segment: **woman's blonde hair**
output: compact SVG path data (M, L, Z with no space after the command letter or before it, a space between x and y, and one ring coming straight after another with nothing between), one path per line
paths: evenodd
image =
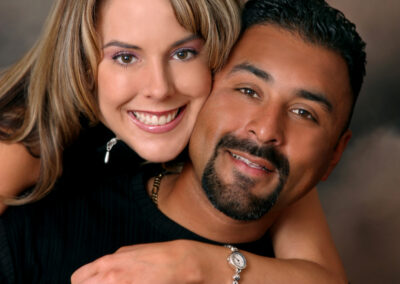
M101 58L101 50L99 44L99 37L96 30L96 19L101 2L106 0L58 0L54 5L46 22L41 36L32 49L20 60L0 75L0 140L12 143L23 143L32 154L40 156L41 162L39 179L34 189L23 197L4 200L9 204L21 204L37 200L48 193L62 171L62 156L64 148L76 139L81 128L81 117L95 124L99 117L96 93L97 66ZM240 12L238 0L170 0L179 23L188 30L204 38L206 51L209 55L209 65L212 70L218 70L225 61L240 32Z

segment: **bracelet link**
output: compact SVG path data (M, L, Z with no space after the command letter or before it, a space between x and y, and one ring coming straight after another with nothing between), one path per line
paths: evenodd
M233 277L233 281L232 284L237 284L240 282L238 282L240 279L240 274L241 270L239 269L237 269L236 272Z
M225 245L225 247L229 248L231 251L231 253L227 258L228 263L235 269L235 273L232 278L233 278L233 280L232 284L239 284L240 276L240 274L245 267L246 269L247 263L245 256L241 253L239 251L236 247L229 245Z

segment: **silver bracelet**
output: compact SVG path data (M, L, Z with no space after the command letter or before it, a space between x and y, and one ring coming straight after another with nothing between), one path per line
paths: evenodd
M227 258L228 263L235 269L235 273L233 277L233 281L232 284L238 284L240 279L240 274L243 269L247 267L247 262L245 256L241 253L239 251L236 247L229 245L225 245L225 247L229 248L231 251L231 253Z

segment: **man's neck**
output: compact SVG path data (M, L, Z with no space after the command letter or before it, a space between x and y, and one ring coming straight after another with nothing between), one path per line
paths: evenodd
M255 221L241 221L235 220L227 216L218 210L212 205L201 187L201 181L196 175L191 164L187 163L180 175L171 176L167 176L162 180L159 195L159 209L172 220L191 231L199 235L208 239L223 243L233 243L250 242L258 239L263 236L272 223L276 214L270 212L267 216Z

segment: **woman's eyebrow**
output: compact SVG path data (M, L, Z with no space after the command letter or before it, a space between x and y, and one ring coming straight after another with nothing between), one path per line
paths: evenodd
M102 47L102 49L104 49L110 46L114 46L124 48L131 49L135 49L140 50L141 48L135 45L130 44L119 41L114 40L109 42Z
M200 36L195 34L192 34L182 39L175 42L170 46L172 47L176 47L181 45L185 43L196 39L200 39L201 38Z
M113 46L130 49L142 50L141 49L139 46L115 40L112 40L103 46L102 49L104 49L108 47ZM176 47L181 45L187 42L197 39L201 38L200 37L199 35L189 35L189 36L177 41L173 43L172 43L171 47Z

